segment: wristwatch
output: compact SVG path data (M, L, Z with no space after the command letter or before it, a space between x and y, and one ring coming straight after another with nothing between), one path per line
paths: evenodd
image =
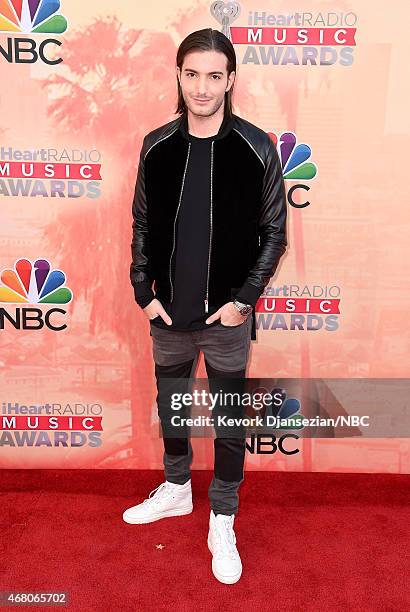
M233 302L233 304L238 310L241 315L247 317L252 311L252 305L242 303L235 299Z

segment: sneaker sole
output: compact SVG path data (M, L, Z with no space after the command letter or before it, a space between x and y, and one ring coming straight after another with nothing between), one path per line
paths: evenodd
M149 523L154 522L163 518L186 515L192 513L193 509L193 505L192 507L174 510L170 510L154 515L149 516L151 517L133 519L132 517L127 517L124 512L123 517L124 522L131 524L145 524Z
M215 570L213 560L212 561L212 571L216 579L222 583L227 584L233 584L237 582L240 578L242 574L242 568L239 573L234 576L224 576L220 574ZM213 555L213 551L210 542L209 536L208 535L207 545L208 543L208 548L212 555Z

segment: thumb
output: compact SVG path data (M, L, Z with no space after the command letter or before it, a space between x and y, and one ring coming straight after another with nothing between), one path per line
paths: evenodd
M221 308L220 308L212 315L206 319L205 323L208 324L209 324L220 318L220 316Z
M165 310L161 305L158 309L160 315L166 324L170 325L172 324L172 320Z

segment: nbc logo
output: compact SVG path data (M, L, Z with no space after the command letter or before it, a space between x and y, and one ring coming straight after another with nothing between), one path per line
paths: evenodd
M38 259L33 263L27 259L20 259L15 262L14 269L4 269L0 276L1 281L0 290L0 303L7 304L68 304L72 299L73 295L70 289L64 286L66 279L65 273L60 270L51 270L50 262L45 259ZM58 326L51 323L51 316L58 312L65 315L66 311L60 308L52 308L44 314L40 308L20 308L16 307L14 319L4 308L0 308L0 329L4 329L5 320L9 321L16 329L40 329L45 325L49 328L58 331L67 327L66 324Z
M298 447L291 448L292 441L300 439L292 430L296 430L303 429L302 420L304 417L300 412L301 405L299 399L292 397L287 397L286 389L274 387L270 392L264 385L255 389L254 392L258 397L257 402L253 404L252 408L253 412L253 416L262 409L260 425L263 431L251 433L248 437L250 442L246 442L246 450L251 454L274 454L278 452L285 455L293 455L300 452ZM260 397L266 395L275 401L269 401L263 405L260 404ZM279 432L285 432L279 436L275 435Z
M303 143L297 144L297 136L292 132L288 131L281 134L279 140L275 133L269 132L267 133L277 148L281 164L284 180L308 181L314 179L317 174L317 165L310 161L306 161L311 157L312 151L309 145ZM293 201L293 193L298 189L310 190L308 186L301 184L296 184L291 187L288 193L288 200L291 205L297 208L302 208L308 206L311 202L298 203Z
M67 20L62 14L57 14L60 8L60 0L0 0L0 32L11 34L63 34L68 28ZM45 48L48 44L61 45L61 41L51 38L42 39L37 52L37 44L35 40L27 38L8 37L7 42L7 47L0 46L0 54L10 63L35 63L39 58L47 64L52 65L60 63L62 58L50 59L46 57ZM31 46L27 47L28 42Z

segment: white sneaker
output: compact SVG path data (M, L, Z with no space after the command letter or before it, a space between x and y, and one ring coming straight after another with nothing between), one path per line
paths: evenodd
M185 484L181 485L166 481L162 483L150 493L148 498L138 505L131 507L124 511L123 515L123 519L126 523L133 524L143 524L152 522L167 517L185 515L191 513L193 509L192 498L191 480L188 480Z
M237 582L241 576L242 572L242 563L236 545L236 538L233 526L235 515L214 514L212 509L210 513L208 540L208 547L213 556L212 563L212 570L215 577L221 582L225 584L232 584Z

